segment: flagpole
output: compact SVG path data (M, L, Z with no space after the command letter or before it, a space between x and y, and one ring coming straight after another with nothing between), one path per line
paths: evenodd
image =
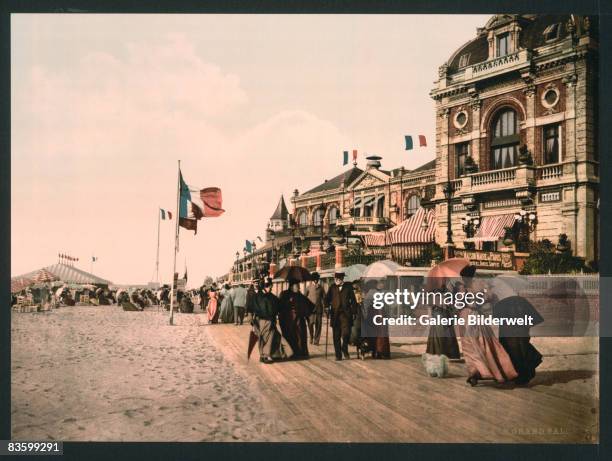
M158 206L158 210L157 214L158 218L157 239L157 245L156 266L156 281L159 285L159 257L160 237L160 222L161 218L160 217L161 213L159 208Z
M180 213L179 209L180 199L180 160L178 160L177 192L176 215L175 235L174 254L173 266L172 279L172 284L170 302L170 313L169 324L173 325L174 304L174 300L176 295L175 279L176 267L176 258L178 249L179 235L179 229Z

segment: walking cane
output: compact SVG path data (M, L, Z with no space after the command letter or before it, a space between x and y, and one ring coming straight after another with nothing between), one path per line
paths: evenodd
M330 319L331 314L331 310L328 310L327 316L326 329L325 349L325 359L327 359L328 351L328 334Z

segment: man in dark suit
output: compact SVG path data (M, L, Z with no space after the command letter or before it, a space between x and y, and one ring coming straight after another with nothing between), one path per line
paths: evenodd
M334 275L334 283L329 289L326 296L326 302L331 316L330 320L333 333L333 338L336 360L342 360L342 357L349 360L350 356L348 350L351 328L357 313L357 303L352 285L344 282L345 273L337 271Z

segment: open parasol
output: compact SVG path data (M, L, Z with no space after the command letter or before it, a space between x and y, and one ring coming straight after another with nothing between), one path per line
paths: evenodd
M14 279L11 279L11 293L17 293L23 290L34 283L35 282L31 279L25 278L18 278Z
M432 290L444 287L448 281L448 279L473 276L475 271L475 267L471 265L469 260L462 258L450 258L437 265L430 270L426 277L426 290Z
M345 282L354 282L360 279L367 268L367 266L363 264L356 264L347 267L344 269L345 277Z
M59 279L59 277L58 277L54 274L46 269L43 268L38 271L35 275L33 279L36 283L49 283L60 280Z
M275 278L279 278L287 280L295 280L301 282L312 280L312 276L308 270L300 266L286 266L276 273Z
M365 269L361 275L361 278L383 278L395 274L397 270L401 268L402 266L395 262L391 260L381 260L383 261L378 261L371 264Z

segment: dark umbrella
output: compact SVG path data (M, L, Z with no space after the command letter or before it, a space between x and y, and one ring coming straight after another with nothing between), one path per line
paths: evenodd
M249 337L249 341L247 355L247 360L249 360L253 349L255 345L258 341L258 336L251 329Z
M274 276L277 278L281 278L287 280L293 280L301 282L312 280L312 276L308 270L300 266L285 266Z

